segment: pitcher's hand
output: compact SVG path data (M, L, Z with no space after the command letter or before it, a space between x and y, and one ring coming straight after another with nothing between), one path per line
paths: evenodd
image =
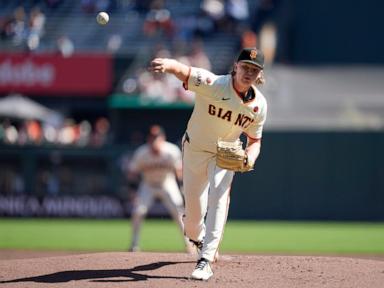
M170 65L169 60L170 62L170 59L164 58L156 58L152 60L150 64L149 71L151 71L157 73L165 73L169 67Z

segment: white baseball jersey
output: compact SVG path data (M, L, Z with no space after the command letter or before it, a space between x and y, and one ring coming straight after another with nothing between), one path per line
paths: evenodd
M161 151L158 155L151 152L149 145L145 144L138 148L134 154L129 167L130 171L142 174L143 181L150 186L162 187L167 181L171 180L175 181L175 170L181 169L181 152L178 146L169 142L164 142L162 148L161 146Z
M262 136L263 125L265 121L267 112L267 103L262 93L256 87L252 86L256 97L248 102L244 102L239 94L234 88L231 75L226 75L218 76L204 69L192 67L188 78L184 85L186 89L196 92L197 95L193 112L188 124L187 131L192 144L204 151L215 153L217 140L234 141L244 132L248 137L259 140Z

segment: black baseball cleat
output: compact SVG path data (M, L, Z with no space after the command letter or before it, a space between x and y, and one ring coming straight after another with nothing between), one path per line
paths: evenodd
M213 272L211 268L210 264L208 260L204 258L201 258L197 263L194 271L192 272L191 277L193 279L198 280L202 280L206 281L211 277L213 276Z

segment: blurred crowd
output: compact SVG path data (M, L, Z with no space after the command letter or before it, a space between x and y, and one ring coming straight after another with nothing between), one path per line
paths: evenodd
M35 50L39 45L41 37L44 35L44 30L46 22L46 15L42 12L38 6L33 7L28 13L23 6L18 6L14 11L12 15L7 15L0 20L0 35L2 40L11 40L14 46L26 46L30 50Z
M277 42L276 16L275 11L281 0L257 0L253 2L246 0L199 0L197 6L186 0L171 1L161 0L82 0L72 2L78 14L74 17L93 16L99 11L106 11L112 15L138 15L143 20L141 37L153 40L151 46L152 51L147 55L147 59L138 59L139 64L127 68L123 78L115 82L120 84L115 88L117 92L135 96L140 95L142 101L153 101L169 103L177 101L192 103L194 99L194 94L184 90L173 76L147 73L147 61L155 57L172 57L188 65L204 68L213 72L225 73L230 71L215 71L216 65L209 60L213 58L214 50L210 50L211 55L207 54L207 43L218 34L226 34L228 39L234 39L230 45L237 51L244 47L258 46L264 51L266 65L270 65L274 61ZM78 43L71 39L72 35L55 34L57 38L48 37L48 41L56 41L41 48L47 26L52 25L50 15L55 15L55 11L68 4L69 0L35 0L31 1L15 1L16 9L9 15L0 15L0 33L2 41L7 41L13 45L23 47L30 52L39 52L43 49L50 49L64 57L69 57L76 51ZM125 46L130 44L124 42L124 33L130 32L114 30L103 43L106 52L116 54L123 50ZM197 7L192 13L181 15L173 14L174 9L173 4ZM233 59L227 59L229 70Z
M225 33L232 38L236 50L246 47L260 47L264 52L266 65L270 65L274 60L277 41L277 33L275 24L272 20L275 7L279 1L273 0L259 0L255 6L255 11L251 11L248 0L200 0L200 8L197 13L176 17L167 6L167 2L163 0L142 1L138 11L145 15L143 31L146 36L161 39L154 48L149 58L159 57L174 58L185 64L210 70L214 69L205 48L207 40L218 33ZM127 94L139 94L143 101L155 101L168 103L178 101L192 103L194 99L194 93L184 90L178 81L173 77L166 74L149 74L145 67L138 67L124 82L121 90ZM165 45L160 41L165 38L170 40L171 45ZM232 63L228 63L230 68Z
M205 37L212 35L213 33L222 31L227 32L233 32L242 25L248 25L250 13L247 0L204 0L200 1L200 9L194 13L190 13L181 17L177 15L173 15L169 6L165 0L153 0L149 1L137 1L133 8L137 10L145 16L145 20L143 28L143 32L149 37L154 36L158 33L170 39L189 40L196 36Z
M198 8L185 15L175 15L172 4L196 7L185 0L173 1L159 0L81 0L71 2L75 9L70 10L74 17L78 17L90 15L94 16L99 11L106 11L111 14L128 15L137 14L143 19L142 34L149 38L156 37L178 42L188 42L197 37L204 39L215 35L219 32L227 33L236 38L246 38L247 45L257 44L257 36L265 23L273 24L275 17L273 13L280 0L255 0L251 6L249 0L199 0ZM41 0L21 1L13 1L15 8L7 14L0 14L0 35L2 41L8 40L15 46L19 46L31 51L39 51L41 42L44 38L47 25L51 27L54 23L46 23L53 20L50 15L60 16L54 12L59 8L67 5L71 0ZM54 49L65 56L71 55L76 48L77 43L72 40L70 35L61 35L55 34L55 39L51 35L47 41L55 41L55 43L46 43L43 49ZM117 31L117 34L112 33L105 48L110 52L117 53L123 44L127 44L122 41L125 31ZM63 17L72 15L60 15ZM65 14L65 9L61 12Z
M17 120L17 121L8 119L0 120L0 143L11 145L17 145L21 146L26 145L47 145L51 144L56 145L73 145L83 147L89 146L98 147L108 144L110 140L110 123L108 119L104 117L98 117L93 123L87 120L83 120L77 123L74 119L69 118L64 121L63 125L57 127L50 124L41 122L36 120Z

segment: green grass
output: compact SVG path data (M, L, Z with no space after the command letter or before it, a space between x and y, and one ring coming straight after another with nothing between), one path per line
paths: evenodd
M221 248L221 252L242 253L275 253L298 254L384 254L384 223L364 223L312 222L285 222L263 221L231 221L227 223ZM131 229L129 220L112 220L34 219L18 219L0 218L0 249L64 250L79 251L126 251L129 245ZM183 241L178 229L174 223L169 220L146 220L142 229L141 246L144 251L167 251L176 252L183 251Z
M228 223L226 229L225 238L222 246L223 250L242 252L275 253L286 253L299 254L303 253L330 254L384 254L384 223L346 223L324 222L239 222L233 221ZM236 239L242 239L237 242Z

